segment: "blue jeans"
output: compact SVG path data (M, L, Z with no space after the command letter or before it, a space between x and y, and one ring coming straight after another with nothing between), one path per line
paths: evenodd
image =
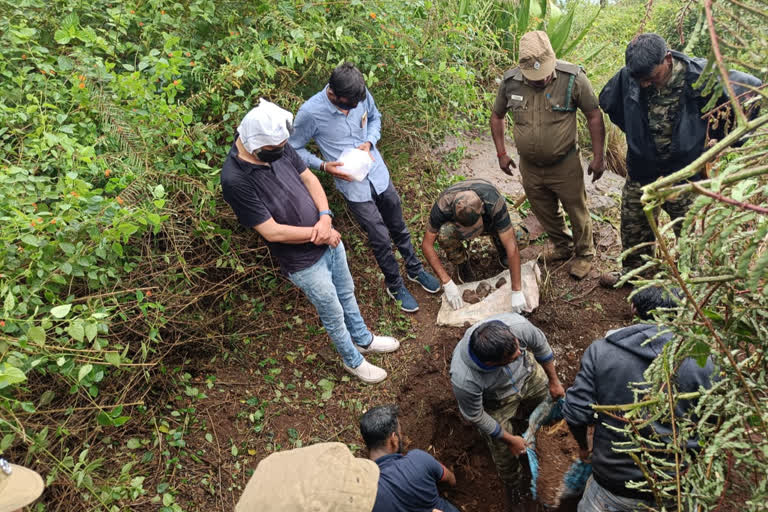
M578 505L578 512L630 512L648 509L642 505L654 507L654 500L644 500L624 497L614 494L600 485L592 476L587 482L584 494Z
M317 310L321 321L343 361L348 367L357 368L363 361L363 357L354 345L368 346L374 338L362 318L354 293L354 283L348 267L344 245L340 242L336 248L329 247L321 258L312 266L289 275L290 281L302 290Z

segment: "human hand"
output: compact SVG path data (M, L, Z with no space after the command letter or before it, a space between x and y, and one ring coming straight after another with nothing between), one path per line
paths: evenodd
M604 161L602 157L596 158L591 161L588 166L588 175L593 175L592 184L598 180L602 177L605 168Z
M554 400L556 400L565 396L565 391L559 379L557 379L553 382L550 382L549 386L549 390L550 394Z
M329 238L328 245L333 248L337 247L341 241L341 237L340 233L336 230L332 228L331 231Z
M522 291L517 291L513 290L511 295L510 306L510 310L514 313L521 313L526 306L527 305L525 297Z
M372 147L372 143L369 141L358 146L357 149L367 152L371 160L375 160L371 152Z
M310 241L316 245L325 245L329 243L332 227L332 220L330 216L325 214L320 216L318 222L313 226Z
M504 437L504 442L506 442L508 446L510 453L514 456L520 456L526 453L526 443L523 437L519 436L511 435L507 433Z
M517 166L511 157L508 154L504 154L500 156L499 155L498 160L500 169L506 174L512 176L513 174L512 168L516 170Z
M443 284L444 293L448 302L452 309L456 310L464 307L464 303L457 287L453 280L449 280L447 283Z
M340 170L340 169L344 164L338 161L332 162L325 162L324 168L325 172L329 173L336 178L341 179L347 181L351 181L354 179L349 175Z

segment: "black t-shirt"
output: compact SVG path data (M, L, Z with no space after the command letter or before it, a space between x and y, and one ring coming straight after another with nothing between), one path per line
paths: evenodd
M270 166L253 164L237 158L237 145L233 143L221 173L221 183L224 198L234 211L240 223L250 229L272 218L279 224L306 227L313 227L319 219L318 211L312 198L300 177L303 172L309 172L305 163L291 146L286 143L284 155ZM282 273L287 275L309 267L318 261L327 249L327 245L316 245L312 243L294 244L267 242L272 255L278 260Z

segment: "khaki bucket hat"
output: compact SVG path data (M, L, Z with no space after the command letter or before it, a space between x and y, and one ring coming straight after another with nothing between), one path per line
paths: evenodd
M371 460L354 457L346 445L339 443L320 443L310 446L271 454L259 463L235 508L235 512L371 512L377 495L379 472L377 464Z
M24 467L9 463L4 459L0 459L0 512L14 512L34 502L42 493L44 489L44 485L42 477L36 472L30 469Z
M556 57L546 32L542 31L533 31L523 35L520 41L519 58L519 66L522 73L527 80L533 81L537 81L545 79L551 75L555 69Z

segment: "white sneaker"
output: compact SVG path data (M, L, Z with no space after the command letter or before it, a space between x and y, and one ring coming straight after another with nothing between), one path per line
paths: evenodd
M354 375L367 384L375 384L387 379L387 373L385 370L374 365L365 360L363 360L362 364L356 368L351 368L345 364L344 365L345 370L353 375Z
M361 354L372 353L387 353L396 351L400 345L399 341L392 337L374 335L371 343L366 347L356 346L358 350Z

